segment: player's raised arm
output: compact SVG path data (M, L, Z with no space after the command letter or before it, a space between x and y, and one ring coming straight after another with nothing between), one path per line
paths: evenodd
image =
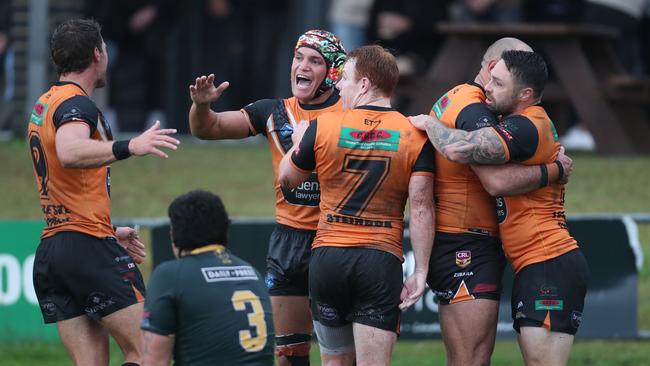
M61 164L66 168L90 168L104 166L114 161L123 159L133 155L141 156L151 154L164 158L169 156L160 150L160 147L175 150L180 141L168 135L176 133L176 129L161 129L158 120L153 126L138 136L130 140L118 141L101 141L90 138L90 128L86 123L78 122L64 124L56 132L56 151Z
M227 81L223 82L216 88L214 84L215 74L211 74L208 76L197 77L194 85L189 85L190 95L193 102L189 114L189 122L192 135L202 139L240 139L250 136L250 130L246 115L240 111L213 112L210 108L210 103L215 102L230 85Z

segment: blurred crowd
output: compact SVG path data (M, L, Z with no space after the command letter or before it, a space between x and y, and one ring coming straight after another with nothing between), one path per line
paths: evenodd
M322 27L330 30L339 36L347 50L369 43L379 43L393 51L398 57L401 74L405 77L423 74L427 69L443 39L435 30L435 23L443 21L466 22L560 22L597 24L613 27L621 33L614 46L629 75L645 77L650 69L650 0L315 0L306 1L290 0L192 0L183 2L170 0L86 0L81 15L95 18L102 26L109 53L109 89L108 104L121 132L140 131L154 119L160 119L168 126L187 132L187 114L190 104L187 88L197 75L215 73L217 81L229 80L232 86L213 107L219 110L238 109L251 102L263 98L289 95L288 74L293 44L297 36L309 28ZM12 96L11 69L11 0L1 0L0 7L0 93L6 101Z

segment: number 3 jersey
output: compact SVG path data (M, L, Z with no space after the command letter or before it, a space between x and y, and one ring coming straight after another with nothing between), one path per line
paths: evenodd
M261 276L250 264L233 255L221 245L209 245L194 250L180 259L165 262L156 267L148 284L141 329L164 336L174 336L174 360L176 365L242 365L269 366L273 365L274 336L269 295Z
M414 175L433 175L434 167L433 149L426 135L412 126L404 115L389 108L369 106L361 106L349 111L323 114L312 122L291 159L294 166L303 171L312 171L315 167L321 183L320 217L317 234L312 249L323 246L376 248L390 253L402 259L403 214L407 198L410 178Z
M302 104L294 97L286 99L265 99L250 104L242 109L250 124L251 135L255 135L261 133L266 136L269 142L274 170L274 184L276 197L275 214L277 223L299 229L316 230L319 215L320 187L317 175L314 171L305 182L293 189L282 189L278 180L278 166L283 156L293 145L291 137L295 126L302 120L312 120L323 113L341 110L341 103L338 93L334 92L326 101L321 104L309 105Z
M69 82L59 82L50 88L35 104L29 120L28 138L40 200L46 224L41 238L49 237L61 231L75 231L101 238L114 235L110 217L110 182L109 167L105 166L96 168L64 168L58 158L55 141L57 130L63 125L69 123L86 123L90 128L90 139L101 141L112 140L110 127L104 120L102 114L80 86Z

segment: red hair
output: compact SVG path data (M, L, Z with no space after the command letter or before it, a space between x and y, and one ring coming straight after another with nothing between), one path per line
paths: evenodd
M394 90L399 80L399 72L395 58L389 51L378 45L365 46L355 49L348 53L348 61L352 59L356 60L356 80L366 77L374 87L378 89L384 96L388 97L392 96Z

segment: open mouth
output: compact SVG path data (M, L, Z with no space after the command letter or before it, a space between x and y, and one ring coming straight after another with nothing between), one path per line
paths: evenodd
M312 85L312 80L308 77L304 75L300 74L297 74L295 79L296 85L302 88L306 88Z

